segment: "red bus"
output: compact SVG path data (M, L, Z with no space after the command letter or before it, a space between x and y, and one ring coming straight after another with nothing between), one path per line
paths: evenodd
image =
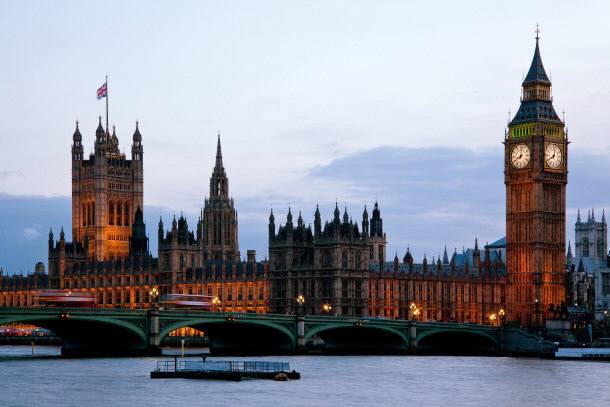
M161 296L161 304L167 308L174 309L183 309L204 310L208 311L212 310L213 304L213 296L201 295L177 294L165 294Z
M65 289L61 290L42 290L38 295L39 304L44 306L67 307L93 307L97 304L97 300L93 292L85 291L79 291Z

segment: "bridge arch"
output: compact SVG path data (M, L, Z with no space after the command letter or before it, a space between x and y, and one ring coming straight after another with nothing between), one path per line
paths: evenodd
M497 352L499 343L496 337L485 331L473 329L462 329L438 328L434 329L425 330L417 335L416 340L416 348L422 352L457 353L466 353Z
M357 325L352 322L334 323L316 326L306 332L305 338L306 342L312 340L316 335L322 339L325 345L324 351L328 353L401 353L409 351L409 340L407 335L403 332L388 326Z
M115 355L139 353L145 353L147 345L147 334L145 330L145 322L131 322L114 318L109 316L71 314L67 311L68 317L60 318L62 311L58 309L56 313L11 315L0 318L0 324L21 323L29 324L41 327L51 331L63 340L62 355Z
M262 320L245 320L238 317L232 318L205 317L203 318L190 318L168 324L160 330L159 339L161 340L174 330L184 327L190 327L203 331L210 339L212 343L211 349L212 353L263 353L292 352L296 346L296 338L293 332L285 326L272 321Z

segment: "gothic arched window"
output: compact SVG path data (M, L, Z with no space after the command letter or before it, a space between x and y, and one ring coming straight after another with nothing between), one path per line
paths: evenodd
M124 224L125 226L129 226L130 224L130 209L129 202L125 202L124 207Z
M109 207L108 211L109 219L108 224L110 225L114 225L114 203L113 201L109 201Z
M121 201L118 201L116 205L116 223L119 227L120 226L122 225L122 205Z
M583 257L589 257L589 241L587 237L586 237L582 239L583 251Z

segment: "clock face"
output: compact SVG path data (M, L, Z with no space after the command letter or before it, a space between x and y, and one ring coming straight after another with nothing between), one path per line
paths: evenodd
M562 160L562 152L559 146L552 143L547 145L545 152L545 159L548 166L555 169L560 167Z
M511 162L515 168L521 169L525 167L529 163L530 157L530 151L527 145L523 144L519 144L512 149L511 156Z

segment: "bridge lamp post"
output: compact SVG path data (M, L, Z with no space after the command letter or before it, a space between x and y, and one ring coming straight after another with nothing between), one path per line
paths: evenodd
M303 315L303 305L305 301L305 299L303 295L299 295L296 301L297 301L298 305L298 314L299 316Z
M220 299L218 297L214 297L212 301L214 307L216 311L221 311L220 308Z
M410 306L410 307L412 314L412 319L416 321L420 313L420 309L418 308L414 302L412 302Z
M156 300L159 294L158 288L157 287L153 287L149 292L149 293L151 297L151 304L152 308L155 308Z
M489 316L490 324L491 326L495 325L496 315L497 314L493 313Z
M502 326L504 326L505 322L505 313L504 309L500 309L499 314Z
M323 305L323 309L326 315L328 315L329 314L331 309L332 309L331 305L330 305L326 303L326 304Z

